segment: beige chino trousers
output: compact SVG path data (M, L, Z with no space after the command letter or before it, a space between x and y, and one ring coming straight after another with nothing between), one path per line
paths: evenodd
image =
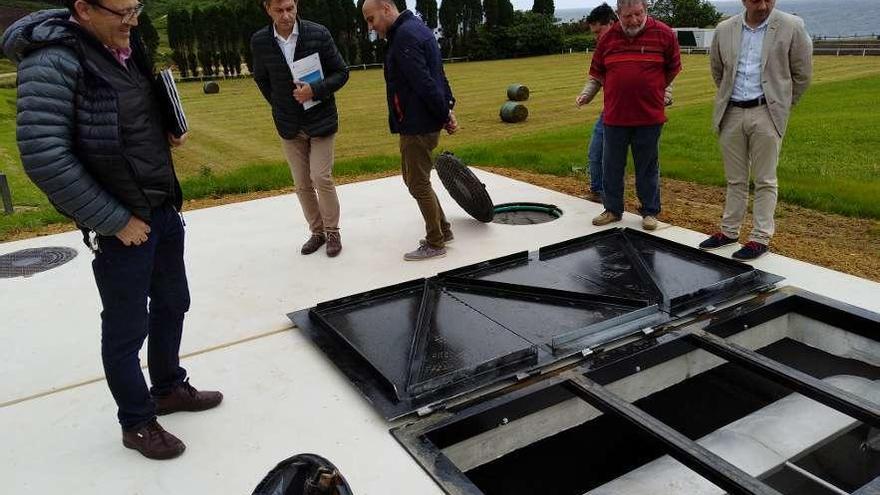
M766 104L746 109L729 106L721 122L719 140L727 183L725 206L721 224L722 233L731 238L739 238L740 230L748 207L750 174L755 184L753 211L753 227L748 240L768 245L775 231L774 217L778 194L777 167L782 138L777 132Z
M282 139L282 149L291 171L295 186L295 190L303 211L304 216L312 233L321 233L339 230L340 209L332 173L334 158L334 150L335 134L323 137L311 137L301 131L294 139Z

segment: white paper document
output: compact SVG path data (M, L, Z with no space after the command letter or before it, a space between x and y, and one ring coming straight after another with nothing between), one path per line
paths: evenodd
M316 82L320 82L324 77L318 52L294 61L290 64L291 70L293 76L294 82L305 83L312 85L313 89ZM303 108L307 110L320 103L320 100L308 100L303 103Z

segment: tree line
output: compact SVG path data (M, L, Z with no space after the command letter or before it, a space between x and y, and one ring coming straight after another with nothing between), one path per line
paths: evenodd
M515 12L511 0L443 0L439 6L437 0L408 0L415 5L407 5L406 0L394 0L401 11L409 7L431 28L437 30L444 57L467 57L483 59L545 54L556 52L562 48L562 32L553 20L554 0L536 0L531 12ZM251 69L250 36L270 22L259 0L228 0L203 7L195 6L188 8L179 2L172 4L167 12L167 31L171 59L183 77L200 76L236 75L242 72L242 63ZM384 56L384 41L370 41L367 26L361 14L362 0L301 0L298 8L300 17L322 24L330 30L344 59L351 65L380 63ZM145 37L153 30L151 21L142 19L140 30Z
M467 57L478 60L558 53L567 48L581 50L596 45L585 20L561 24L554 18L554 0L535 0L531 11L515 11L510 0L444 0L438 5L437 0L408 0L415 5L407 5L407 0L394 0L400 10L410 8L431 28L437 31L444 57ZM171 59L183 77L200 76L239 75L242 71L242 63L251 69L250 37L257 30L271 22L259 0L219 0L206 6L185 7L182 2L173 2L167 12L167 30ZM384 56L384 41L370 41L367 26L361 14L362 0L299 0L298 7L300 17L322 24L329 29L344 59L351 65L380 63ZM651 5L651 14L673 26L703 27L716 24L722 15L706 0L655 0ZM148 15L140 18L141 30L146 39L153 28Z

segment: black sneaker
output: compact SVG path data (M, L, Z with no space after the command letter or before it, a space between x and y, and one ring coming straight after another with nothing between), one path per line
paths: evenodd
M713 250L721 248L737 242L737 239L731 238L720 232L715 233L699 244L699 248L703 250Z
M732 254L732 258L743 261L750 261L759 258L768 252L768 246L754 241L749 241L739 250Z

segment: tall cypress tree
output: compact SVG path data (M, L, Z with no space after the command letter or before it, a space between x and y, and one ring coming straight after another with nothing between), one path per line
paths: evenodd
M432 29L436 29L438 26L438 9L436 0L416 0L415 8L425 23Z
M191 16L196 48L198 64L200 66L202 76L213 76L213 58L212 54L213 50L210 31L207 17L200 7L196 6L192 11ZM193 68L193 75L197 76L198 72Z
M498 25L504 27L512 25L514 20L514 8L510 0L498 0Z
M442 35L441 44L444 49L446 56L452 56L456 54L459 49L461 14L463 7L463 0L442 0L439 9L439 22Z
M357 51L355 40L357 35L357 25L356 21L357 17L362 17L356 8L353 0L336 0L338 14L334 15L338 17L335 21L336 29L334 35L334 39L340 52L347 63L355 63Z
M483 9L485 17L485 25L490 28L498 27L499 23L499 0L483 0Z
M476 34L478 28L483 22L483 12L480 0L461 0L461 42L463 50L471 43L472 39ZM459 55L463 54L463 51L459 53Z
M555 12L555 8L553 0L534 0L532 11L534 13L547 15L554 18Z
M243 56L249 71L253 72L253 56L250 47L250 42L253 35L256 31L268 24L269 18L264 9L261 3L254 0L242 0L239 6L237 17L237 21Z
M364 0L358 0L356 11L358 12L356 19L357 30L356 31L356 38L358 42L358 51L360 55L360 62L366 64L377 63L383 59L383 51L381 41L371 42L368 36L368 27L361 14Z
M189 12L184 9L178 8L172 8L168 14L167 25L169 44L172 49L172 58L177 67L180 72L182 77L188 77L190 74L197 75L196 64L191 63L195 56L193 46L193 31L191 18Z
M149 62L151 66L155 64L155 58L159 44L159 35L152 22L151 18L147 12L142 12L138 19L138 26L137 28L146 47L149 59Z

